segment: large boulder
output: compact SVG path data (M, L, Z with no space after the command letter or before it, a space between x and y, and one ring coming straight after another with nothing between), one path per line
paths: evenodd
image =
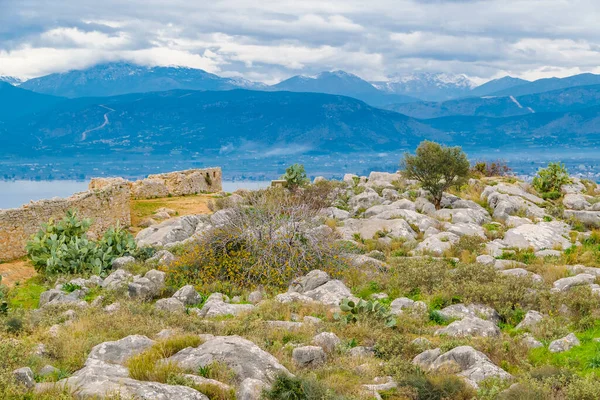
M505 234L503 241L506 246L524 249L532 248L535 250L552 249L557 246L564 249L568 248L571 244L567 238L570 230L567 224L557 221L543 222L536 224L527 224L518 226L518 227L509 229Z
M132 282L128 284L128 293L130 298L138 298L148 300L157 296L161 293L165 286L165 281L166 275L164 272L156 270L151 270L146 273L144 277L136 277Z
M199 216L185 216L177 218L173 218L161 223L142 230L136 235L136 241L138 246L163 246L171 243L180 242L191 237L195 232L200 220Z
M84 368L76 372L70 377L49 386L43 383L36 386L36 392L41 392L50 388L55 388L67 390L77 399L123 398L140 399L169 399L198 400L208 400L207 396L189 387L134 380L129 377L129 370L124 366L129 359L152 346L154 342L146 337L137 335L133 335L114 342L107 342L95 346L86 361Z
M195 371L202 367L218 362L225 364L234 374L237 382L240 383L249 378L255 379L268 384L272 383L279 373L289 374L288 370L274 357L261 349L252 342L238 336L220 336L211 338L196 348L189 347L182 350L166 360L184 369Z
M413 363L425 370L433 372L440 370L445 370L450 365L456 366L460 371L458 375L464 377L469 384L476 388L481 381L491 378L497 378L503 380L512 378L513 377L501 368L493 364L489 358L483 353L474 349L469 346L460 346L442 354L440 349L428 350L414 358Z
M502 183L494 186L487 186L482 193L481 198L484 199L488 198L493 193L499 193L513 196L520 197L534 204L539 205L543 204L544 200L538 196L530 193L524 190L530 186L526 184L514 185Z
M366 182L365 186L370 187L386 187L390 188L394 187L393 182L403 181L404 179L401 174L397 173L376 172L374 171L369 174L367 184Z
M153 346L155 342L145 336L139 335L131 335L116 341L101 343L93 347L88 357L88 361L93 360L100 361L112 364L118 364L123 365L129 358L142 352Z
M438 330L434 333L437 335L445 335L453 337L466 337L470 336L493 337L498 337L502 333L495 323L476 317L466 317L461 320L455 321L446 327Z
M320 210L320 214L328 218L333 218L339 220L345 220L350 218L350 213L347 211L340 209L336 207L330 207Z

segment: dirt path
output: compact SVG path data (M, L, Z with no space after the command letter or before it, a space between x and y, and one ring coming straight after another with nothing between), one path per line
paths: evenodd
M37 274L35 270L28 260L19 259L21 260L17 260L0 264L0 274L2 277L2 284L12 288L17 282L23 282Z
M81 139L82 141L86 140L87 136L87 134L94 131L99 130L103 128L110 123L109 120L108 115L113 112L115 111L115 110L103 105L99 106L102 107L110 111L104 114L104 120L103 124L95 128L90 129L83 132L82 135Z

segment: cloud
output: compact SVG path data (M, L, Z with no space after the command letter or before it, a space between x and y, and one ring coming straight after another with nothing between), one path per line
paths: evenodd
M596 0L376 0L368 3L363 0L230 0L191 2L187 0L102 0L60 0L60 6L45 0L0 0L0 75L11 75L26 78L88 66L105 61L126 60L148 65L184 65L222 74L273 83L299 73L311 75L323 70L343 69L371 80L380 80L417 71L464 73L478 82L508 74L529 79L580 72L597 72L600 64L600 26L596 20L600 7Z

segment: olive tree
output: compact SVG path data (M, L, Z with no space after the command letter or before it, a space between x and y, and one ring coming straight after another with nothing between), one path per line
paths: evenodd
M468 176L470 165L466 155L460 147L447 147L431 141L423 141L416 150L416 155L405 153L404 158L401 163L406 178L418 180L424 189L430 192L435 208L440 210L443 192L453 186L458 187L466 182Z

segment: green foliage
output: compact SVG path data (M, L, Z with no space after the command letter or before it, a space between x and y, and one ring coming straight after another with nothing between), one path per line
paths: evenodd
M80 287L82 286L68 282L62 286L62 290L68 293L71 293L82 288Z
M357 303L349 299L343 299L340 305L340 310L346 314L335 313L335 320L340 320L346 323L355 323L361 315L372 317L385 322L385 326L390 327L395 327L397 322L394 315L390 313L389 309L384 305L376 301L367 301L360 299Z
M79 219L74 211L68 211L65 217L57 222L51 221L43 226L41 230L28 241L26 248L33 265L38 272L46 274L55 274L62 273L71 274L92 273L101 275L108 269L115 258L135 252L136 246L133 236L119 226L110 228L104 235L100 241L94 241L87 238L86 234L92 223L89 219Z
M414 156L406 153L401 164L408 179L415 179L421 182L423 188L429 191L436 209L440 208L442 196L444 191L452 187L459 187L466 182L468 176L470 165L465 153L458 147L446 147L434 142L424 141L418 147Z
M292 377L282 374L278 376L270 389L265 391L263 395L266 400L345 400L345 397L336 394L314 379L305 379L298 377Z
M286 169L286 173L280 178L286 180L286 186L290 189L295 189L299 187L306 186L310 182L308 178L303 165L301 164L293 164Z
M533 186L543 195L545 194L549 199L561 197L560 196L561 185L571 183L568 172L564 164L557 162L555 163L549 163L547 168L539 170L533 181ZM558 196L552 193L558 193Z

